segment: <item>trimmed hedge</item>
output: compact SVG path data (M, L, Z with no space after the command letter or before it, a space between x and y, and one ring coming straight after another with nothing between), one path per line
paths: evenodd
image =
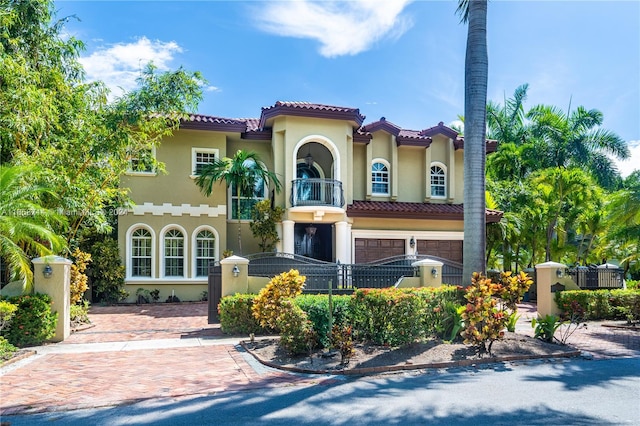
M37 293L33 295L24 295L13 297L8 299L9 302L15 304L18 308L9 325L2 333L12 345L19 347L38 345L52 338L55 334L57 319L57 313L52 313L51 308L52 300L49 295Z
M330 347L329 328L329 297L325 294L304 294L294 298L294 303L306 313L307 317L312 323L320 345L325 348ZM346 325L349 319L349 305L351 296L347 295L332 295L332 319L333 325Z
M441 334L446 330L447 311L444 306L452 303L458 306L464 304L464 289L453 286L444 286L437 288L397 289L364 289L356 290L353 295L332 295L333 316L333 325L352 325L354 337L361 340L369 340L375 343L396 346L411 343L418 338ZM222 297L218 308L222 332L229 334L269 334L275 331L260 327L252 312L252 307L257 294L238 294L237 295ZM294 304L303 310L312 324L319 343L323 347L329 347L328 295L317 295L303 294L294 298Z
M557 292L555 296L555 300L563 318L570 318L574 315L580 315L582 310L584 314L583 320L594 320L623 319L631 321L640 321L640 290L626 290L622 289L608 290L602 290L576 290Z
M253 315L252 310L254 299L258 296L255 294L235 294L237 295L226 296L221 299L218 308L219 318L220 316L221 332L228 334L269 334L270 331L260 326L258 321Z

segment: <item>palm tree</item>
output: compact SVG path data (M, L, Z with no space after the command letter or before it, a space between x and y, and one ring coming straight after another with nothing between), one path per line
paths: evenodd
M580 169L576 168L568 169L559 167L542 170L532 176L532 182L538 193L536 198L543 203L543 222L546 227L545 261L551 261L551 245L555 237L558 248L562 247L567 231L566 225L572 225L583 211L593 205L598 196L597 192L594 188L593 181L589 175Z
M214 184L224 182L227 188L231 188L235 195L236 207L232 216L237 216L238 224L238 245L239 253L242 254L242 246L241 223L243 216L248 209L246 208L247 200L251 203L264 189L264 184L271 181L276 191L280 191L281 185L275 173L269 171L263 166L259 156L256 152L250 151L238 150L232 158L226 157L215 160L201 169L195 183L206 196L212 195Z
M486 268L485 260L486 240L485 168L486 150L486 118L488 67L487 38L487 0L459 0L457 12L462 16L462 22L468 23L468 31L465 64L465 93L464 192L464 236L463 259L463 284L470 285L472 272L484 272Z
M64 217L51 210L44 208L40 203L40 197L46 195L50 197L54 196L51 190L44 186L32 183L34 170L24 167L0 165L0 259L6 263L9 281L20 280L24 282L25 291L31 291L33 282L33 275L30 258L34 256L45 256L63 250L66 241L53 231L53 226L61 225L66 222Z
M539 168L560 167L581 167L589 170L601 187L608 189L615 189L620 182L619 174L610 156L622 160L627 159L630 155L626 142L614 133L599 127L603 121L603 114L596 109L588 110L580 105L576 110L565 113L557 107L542 105L537 105L527 112L527 116L532 122L532 134L536 139L536 148Z

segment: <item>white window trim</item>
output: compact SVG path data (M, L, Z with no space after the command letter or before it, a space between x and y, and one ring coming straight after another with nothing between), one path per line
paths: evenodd
M141 176L152 177L157 176L158 173L156 169L155 169L151 171L135 171L131 169L131 162L129 162L129 164L125 173L125 175L132 176ZM152 152L152 156L157 162L156 151L156 147L154 146L151 148Z
M125 267L127 280L138 280L153 279L157 277L155 265L156 263L156 235L153 229L147 225L142 223L138 223L129 227L126 234L126 263ZM150 232L151 236L151 277L133 276L132 273L132 235L134 231L141 228Z
M440 162L432 162L429 168L430 199L447 199L448 193L448 173L447 166ZM431 172L431 168L436 166L442 169L444 173L444 195L433 195L432 191L434 186L431 180L432 176ZM437 185L438 187L441 185Z
M187 273L189 261L188 250L188 235L186 231L182 226L175 224L171 224L166 226L161 230L160 235L161 235L160 242L161 257L160 268L160 278L165 279L173 280L175 279L179 280L188 278ZM182 276L165 276L165 256L164 252L165 244L165 238L168 231L173 229L179 230L183 235L184 240L183 245L183 251L184 255Z
M214 262L220 259L219 253L219 249L220 239L219 234L216 229L210 226L206 225L201 225L195 229L192 235L191 251L193 260L191 263L191 277L195 279L202 279L207 277L197 276L197 237L198 233L204 230L209 231L213 233L215 239L214 252Z
M386 159L380 158L374 158L371 163L371 176L372 192L372 196L389 196L391 187L391 170L390 163ZM373 164L380 163L384 165L387 169L387 192L374 192L373 189L374 185L373 176L374 173L373 168Z
M209 148L191 147L191 168L189 177L192 179L195 179L199 176L194 173L196 169L196 159L198 153L214 153L215 158L219 158L219 149L213 148Z

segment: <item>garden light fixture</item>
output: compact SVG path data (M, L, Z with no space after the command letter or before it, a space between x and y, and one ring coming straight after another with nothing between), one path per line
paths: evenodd
M232 270L232 273L234 277L238 277L240 273L240 272L239 268L237 264L235 264Z
M51 278L53 271L52 266L51 268L50 264L46 264L43 269L42 273L43 273L44 278L48 279Z

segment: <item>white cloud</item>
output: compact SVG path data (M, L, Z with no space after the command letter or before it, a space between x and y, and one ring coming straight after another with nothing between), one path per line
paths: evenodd
M355 55L367 50L376 42L385 38L398 38L412 26L411 20L400 13L413 0L389 0L385 1L375 0L327 1L296 0L260 3L255 18L263 30L280 36L313 39L321 42L320 54L326 57L333 57L345 55Z
M618 160L614 160L622 177L626 178L628 176L634 171L640 169L640 140L633 141L629 141L628 145L631 155L627 160L623 161Z
M159 71L169 70L175 54L182 52L182 48L175 42L164 42L157 40L153 41L143 37L132 43L120 43L100 48L88 56L79 58L86 72L89 81L103 81L111 91L111 97L117 96L136 87L136 80L139 76L142 69L146 64L152 61Z

